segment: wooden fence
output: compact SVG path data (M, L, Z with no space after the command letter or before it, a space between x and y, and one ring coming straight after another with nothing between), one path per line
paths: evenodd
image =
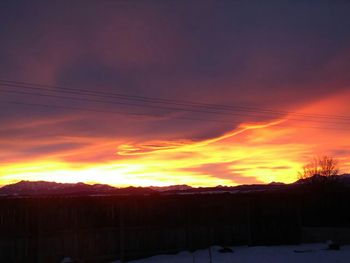
M0 262L36 262L41 263L58 262L68 256L79 262L106 262L117 259L128 260L161 253L171 253L181 250L193 250L214 245L234 245L285 244L298 243L301 238L304 208L301 204L301 198L295 195L289 194L198 194L194 195L107 196L65 197L9 198L0 198Z

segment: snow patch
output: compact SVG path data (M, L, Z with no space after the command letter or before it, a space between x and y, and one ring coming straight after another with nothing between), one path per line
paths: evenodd
M307 263L311 262L324 263L330 263L334 262L339 263L350 263L350 245L342 246L339 251L329 250L327 244L302 244L300 245L278 246L262 246L250 247L246 246L232 247L233 253L220 253L219 250L223 247L214 246L209 249L198 250L192 253L184 251L174 255L160 255L127 262L134 263L210 263L233 263L231 262L248 263L254 262L261 263ZM210 262L210 253L212 255L212 259ZM113 263L120 263L120 261L114 261Z

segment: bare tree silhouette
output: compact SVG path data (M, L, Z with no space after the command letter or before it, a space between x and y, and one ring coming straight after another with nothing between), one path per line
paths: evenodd
M339 172L339 168L337 160L329 156L324 155L326 156L319 157L315 157L309 162L305 165L303 166L303 170L299 172L298 173L298 179L310 179L308 178L323 179L324 181L328 181L334 179L338 176Z

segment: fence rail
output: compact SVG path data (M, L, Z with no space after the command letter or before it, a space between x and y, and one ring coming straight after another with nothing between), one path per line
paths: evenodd
M80 262L105 262L116 259L127 260L162 253L172 253L184 249L193 250L211 245L231 245L288 244L301 242L302 226L309 223L313 217L329 213L318 203L317 198L308 198L304 196L292 194L207 194L203 195L134 196L63 197L11 198L0 198L0 262L58 262L67 255ZM336 213L348 213L341 210L345 202L349 203L349 194L328 200L329 209L333 210L333 216L344 218L345 225L349 223L350 215Z

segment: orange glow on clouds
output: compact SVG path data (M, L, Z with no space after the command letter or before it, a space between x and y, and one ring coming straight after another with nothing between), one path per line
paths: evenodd
M1 185L23 180L41 180L63 182L73 182L104 183L116 186L147 186L151 185L158 186L177 184L186 184L194 186L207 186L264 183L275 181L289 183L295 181L297 172L306 160L316 154L327 154L340 159L342 171L347 173L350 166L350 139L348 135L348 130L339 123L335 124L307 121L300 121L297 116L290 115L278 120L274 120L264 123L243 123L237 128L220 136L204 140L196 141L186 139L173 141L157 140L145 141L141 143L135 143L130 139L114 139L104 140L88 138L80 138L80 142L93 141L90 145L67 151L58 152L57 154L38 159L25 158L2 164L0 170ZM350 112L349 103L350 93L341 94L315 102L300 109L300 112L308 113L345 115ZM76 139L64 138L68 141ZM84 157L80 161L78 157Z

